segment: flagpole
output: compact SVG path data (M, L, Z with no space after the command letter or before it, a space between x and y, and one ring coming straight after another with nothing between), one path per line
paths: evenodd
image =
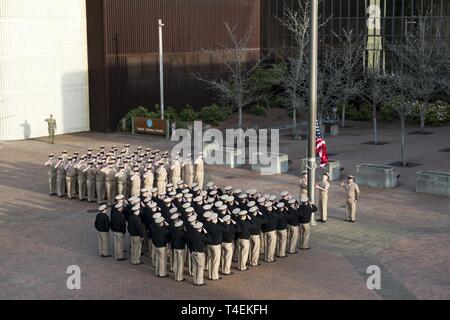
M308 178L308 195L311 202L315 205L315 185L316 155L316 132L317 110L317 87L318 67L317 63L318 57L318 0L311 0L310 39L310 73L309 96L309 117L308 140L308 156L307 154L308 162L307 168ZM316 225L314 214L314 212L311 217L311 225Z

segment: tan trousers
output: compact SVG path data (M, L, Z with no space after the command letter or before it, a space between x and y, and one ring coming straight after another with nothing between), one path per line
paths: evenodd
M194 178L195 183L197 183L200 190L203 190L204 178L204 172L202 171L197 171Z
M96 194L95 185L95 181L89 180L88 179L86 183L87 191L87 198L89 202L93 202L95 199L95 192Z
M232 260L235 262L239 261L238 260L238 255L239 251L238 240L234 240L233 243L233 255Z
M324 220L322 221L327 221L327 211L328 197L328 193L326 192L321 192L320 195L320 199L318 209L319 215L319 219Z
M218 280L219 278L219 272L221 256L221 246L220 244L218 245L208 245L208 276L210 280Z
M69 199L72 199L74 197L75 193L75 181L76 181L73 177L67 176L66 177L67 195Z
M141 239L140 237L136 237L130 236L131 248L131 263L135 265L139 264L140 263L141 249Z
M265 260L266 262L270 262L274 261L274 258L276 246L277 237L275 229L274 231L264 233L265 243Z
M115 258L118 259L122 259L126 256L124 256L125 240L125 235L122 233L118 232L114 232L114 240L115 240L114 244Z
M61 197L65 195L66 189L66 180L65 176L59 175L57 175L57 195Z
M184 268L185 264L186 250L182 249L183 250L175 249L173 251L173 262L175 278L176 281L183 281L184 279Z
M118 182L117 185L117 195L122 195L126 196L127 190L127 185L124 183L122 183Z
M204 276L205 255L203 252L193 252L191 254L193 266L193 276L194 284L199 285L203 284Z
M231 268L233 252L233 243L227 243L223 242L222 244L221 257L221 270L222 274L230 274L231 272Z
M104 203L105 199L105 192L106 194L105 187L105 182L98 182L97 180L96 185L97 203L100 204Z
M286 229L284 230L278 230L276 231L277 237L277 241L276 252L278 257L282 257L286 256L287 236L287 231Z
M249 252L250 240L246 239L238 239L238 270L242 271L247 270L247 263L249 255Z
M148 244L148 254L150 259L153 259L153 254L154 256L153 249L153 245L151 239L146 240L149 242L147 242ZM152 264L153 266L153 262L152 260Z
M260 235L251 235L250 240L251 249L250 252L250 266L257 266L258 264L260 252L260 243L261 243L260 239Z
M355 199L349 198L348 197L346 203L347 215L347 219L354 221L356 220L356 204Z
M155 247L155 255L156 259L155 264L155 272L156 276L163 277L165 277L167 274L166 268L167 264L167 246L163 247Z
M174 261L173 256L173 251L170 243L168 243L167 248L167 257L166 262L168 262L171 273L172 272L174 271L174 267L173 265Z
M98 232L99 253L102 256L108 256L109 254L109 233L107 232Z
M151 242L150 245L152 248L152 256L151 254L152 262L152 266L155 267L156 267L156 248L151 241L149 242Z
M48 175L49 181L49 194L52 195L57 193L57 178L56 174L50 174Z
M264 254L265 248L265 240L264 233L261 232L260 237L260 254Z
M299 226L294 226L288 225L288 252L289 254L293 254L296 253L296 249L298 241L299 233Z
M193 261L191 253L189 249L187 249L186 252L186 259L188 263L188 272L190 276L193 276Z
M86 190L87 186L86 184L86 180L82 179L78 179L78 188L79 200L84 200L86 197Z
M304 224L301 224L300 227L300 232L301 244L300 244L302 249L306 249L309 248L310 232L310 224L308 223Z
M116 195L116 182L114 181L106 181L105 183L106 197L108 206L112 206L114 204Z

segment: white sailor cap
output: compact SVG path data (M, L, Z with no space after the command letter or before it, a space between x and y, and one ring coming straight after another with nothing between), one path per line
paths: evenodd
M235 200L234 196L231 196L231 195L227 197L227 202L233 202Z
M130 197L128 200L128 202L133 203L136 199L140 199L138 197L132 196L134 197Z
M257 200L258 203L264 203L266 200L266 198L264 197L259 197Z
M194 212L194 208L193 207L189 207L185 209L186 214L187 213L191 213Z
M211 210L212 206L210 205L204 205L203 208L205 211Z
M249 195L253 195L257 193L257 190L255 189L250 189L246 191Z
M123 207L123 203L121 202L120 202L116 204L115 207L117 209L119 209Z
M187 194L191 191L190 190L186 188L187 189L183 189L182 192L183 195Z
M199 202L203 201L203 197L199 196L195 197L194 200L195 202Z
M279 194L283 197L290 195L289 194L289 192L288 191L284 191Z
M143 188L139 191L142 193L144 193L148 192L148 189L147 188Z
M292 204L290 205L295 204L296 200L294 199L290 199L288 202L288 204Z
M211 219L214 220L216 220L218 218L218 214L213 212L211 215Z
M124 199L124 195L121 194L121 195L116 196L115 199L119 201Z
M149 208L151 208L152 209L157 207L157 203L156 202L152 202L148 204Z
M239 212L239 216L244 216L248 214L249 213L245 210L243 210Z
M214 206L217 207L219 207L223 205L223 202L222 201L219 201L215 202Z
M225 205L223 205L219 207L220 212L221 211L223 211L227 210L228 207Z
M190 206L191 208L191 203L189 202L185 203L184 203L182 207L185 209L189 208Z
M178 194L174 191L171 191L169 194L170 197L174 197Z
M175 220L179 218L179 216L176 212L175 214L172 214L170 218L171 220Z
M188 217L188 222L192 223L193 222L197 220L197 216L195 215L190 215L192 216Z
M220 197L221 201L227 201L228 197L229 196L225 194Z
M181 227L183 225L183 221L181 220L180 220L175 223L175 227Z
M302 193L300 201L304 203L307 202L308 202L309 199L307 195L303 194Z
M193 183L191 187L193 188L198 187L198 183Z
M271 195L269 198L269 200L273 202L274 201L277 199L275 195Z
M173 184L171 183L170 183L166 185L166 188L173 188Z
M188 199L193 197L193 194L189 193L187 193L186 195L185 193L185 198L187 198Z
M144 199L144 203L148 203L152 201L152 198L150 197L148 197Z
M155 223L158 224L159 224L165 221L166 220L162 217L158 217L160 218L155 219Z
M158 191L158 189L157 188L153 188L149 191L152 193L157 193Z
M158 212L154 214L153 213L152 218L155 220L161 217L162 216L160 212Z
M103 211L107 210L108 206L107 208L107 205L103 204L104 205L99 206L98 211L102 212Z
M265 207L268 208L273 206L273 203L270 201L269 201L265 203Z
M134 211L139 211L140 209L140 205L136 205L131 209Z
M207 201L207 203L212 205L215 201L216 200L212 198L208 198Z
M166 203L170 203L172 201L171 198L165 198L164 201Z
M214 190L210 192L210 195L214 196L218 193L217 190Z
M251 201L247 203L247 206L250 207L254 207L256 205L255 201Z
M199 222L197 222L194 226L195 229L202 229L203 227L203 223Z
M239 195L239 199L243 199L247 198L247 194L243 193Z
M279 208L279 209L284 207L284 203L283 202L279 202L281 203L278 203L276 207Z
M207 187L209 188L214 186L214 183L211 181L212 182L208 182L206 186Z
M211 218L212 216L212 215L211 211L206 211L203 215L204 218L207 219Z
M200 190L198 186L194 187L191 189L195 192L198 192Z
M223 189L226 191L231 191L232 190L232 186L227 186Z
M235 215L238 215L240 213L241 209L237 208L236 208L231 212Z
M208 195L209 194L205 191L202 191L200 194L201 197L204 197Z
M235 189L233 192L233 194L239 194L243 191L240 189Z
M249 208L249 212L252 213L256 212L258 209L256 206L252 206L254 207Z
M223 222L227 222L227 221L231 220L231 216L230 215L226 215L222 218Z
M185 183L181 180L180 179L177 183L176 182L177 186L184 184Z
M175 196L176 199L179 199L183 197L184 196L180 193L177 193Z

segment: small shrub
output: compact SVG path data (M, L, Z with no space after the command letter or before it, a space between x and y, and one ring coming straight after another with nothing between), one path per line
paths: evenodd
M383 120L387 122L391 122L395 120L397 118L396 115L395 111L391 102L390 102L383 104L380 109L380 113Z
M250 114L257 116L263 116L267 113L266 112L265 108L259 105L253 105L249 111Z
M363 104L358 108L352 105L347 105L346 110L346 112L348 119L355 121L367 121L371 119L371 107L365 104Z
M176 123L178 121L179 117L179 116L176 110L172 107L168 107L165 111L165 119L168 120L172 123Z
M185 122L191 122L196 120L199 118L199 114L193 110L193 108L189 105L187 105L179 114L179 120Z
M443 125L450 120L450 105L442 101L436 101L436 102L429 106L425 115L425 122L427 125L434 126L441 126Z
M212 125L216 125L220 122L225 120L229 114L227 108L222 108L215 104L212 104L212 105L204 107L200 110L200 117L202 121L208 124Z
M132 118L137 117L147 117L149 113L148 109L142 106L139 106L139 107L132 109L125 115L126 121L126 126L128 131L131 131L132 127Z

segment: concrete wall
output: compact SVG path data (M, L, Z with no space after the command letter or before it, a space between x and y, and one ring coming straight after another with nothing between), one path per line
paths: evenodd
M88 66L87 57L86 14L85 0L0 0L0 140L13 140L43 136L47 135L47 127L44 121L51 113L56 118L58 127L57 134L89 130Z
M427 193L446 196L450 196L450 173L445 172L429 171L417 171L416 174L416 192Z

